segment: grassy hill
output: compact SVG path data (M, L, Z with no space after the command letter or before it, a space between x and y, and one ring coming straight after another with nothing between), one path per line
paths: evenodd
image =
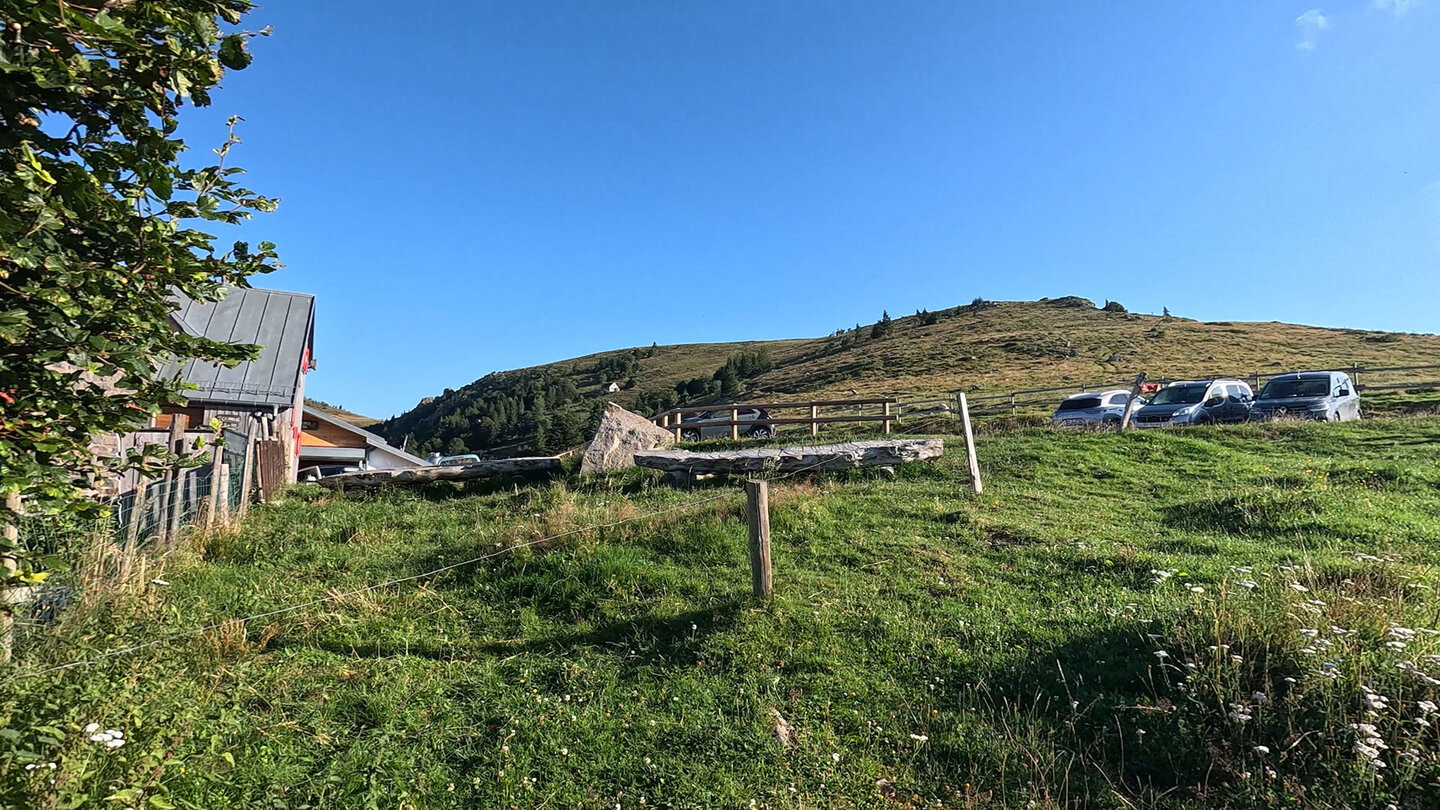
M663 346L606 352L527 369L490 375L458 390L445 392L376 428L394 443L408 435L426 449L507 453L535 447L535 418L524 418L537 389L548 398L541 428L558 426L554 449L583 439L596 405L610 399L637 410L652 412L681 403L674 386L689 380L709 380L730 357L746 352L764 352L772 368L746 378L729 397L713 391L694 397L690 404L776 397L874 395L915 396L963 391L988 392L1107 381L1144 371L1154 377L1268 373L1284 369L1433 363L1440 357L1440 336L1321 328L1271 322L1209 322L1107 311L1082 298L1064 298L1034 302L979 302L934 313L895 318L887 337L873 338L871 325L824 338ZM617 381L624 389L612 395L603 388Z
M332 417L364 429L369 429L380 423L382 420L354 413L339 407L331 405L325 402L306 398L305 402L306 406Z
M772 484L775 596L769 603L750 600L741 493L732 482L684 492L658 487L640 471L606 481L401 492L365 497L297 492L256 510L241 531L188 544L166 567L86 586L58 628L19 647L24 667L54 666L241 615L324 601L69 670L0 684L0 806L33 807L815 807L1434 807L1440 768L1440 641L1434 633L1440 553L1440 418L1319 425L1264 425L1121 434L1014 431L981 435L986 496L968 493L963 453L887 476L839 474ZM485 555L487 560L393 587L358 589ZM87 724L122 731L128 743L113 751L87 739ZM526 547L540 538L600 523L608 527Z

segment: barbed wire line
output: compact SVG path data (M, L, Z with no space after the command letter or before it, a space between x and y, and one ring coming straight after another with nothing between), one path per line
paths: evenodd
M94 665L107 660L219 629L228 625L243 624L289 613L397 585L429 578L455 569L479 563L514 551L590 531L601 530L654 517L724 499L736 493L729 491L725 493L606 523L582 527L508 546L501 549L417 574L402 577L252 615L233 618L205 626L162 636L149 641L105 652L92 658L15 674L14 679L25 679L70 669Z

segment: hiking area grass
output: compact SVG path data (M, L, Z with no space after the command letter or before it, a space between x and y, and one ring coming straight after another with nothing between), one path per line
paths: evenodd
M32 672L241 616L314 603L44 675L8 678L0 689L0 800L12 807L634 808L639 807L1433 807L1440 803L1440 646L1434 577L1440 524L1440 419L1430 417L1337 424L1273 424L1122 433L1018 429L978 437L985 494L971 493L962 443L951 437L938 464L796 477L771 483L774 598L751 598L742 492L734 480L674 491L638 469L617 477L343 495L300 488L253 513L239 532L195 538L138 587L80 595L54 628L21 639L18 672ZM360 588L449 566L443 573L370 591Z

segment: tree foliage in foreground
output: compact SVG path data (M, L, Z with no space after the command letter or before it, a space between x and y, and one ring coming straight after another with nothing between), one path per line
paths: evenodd
M154 379L158 367L173 357L233 363L252 355L256 347L221 344L183 334L170 326L172 289L200 301L216 301L225 288L276 267L273 244L218 246L215 236L200 229L212 223L232 224L275 207L275 201L238 185L242 170L226 164L234 129L208 168L182 168L179 158L186 145L175 134L183 105L205 106L226 72L248 65L247 32L229 31L250 8L250 0L76 0L68 2L0 1L0 280L0 491L22 493L27 510L82 512L95 508L82 497L86 474L94 471L88 448L91 434L126 430L178 397L179 383Z

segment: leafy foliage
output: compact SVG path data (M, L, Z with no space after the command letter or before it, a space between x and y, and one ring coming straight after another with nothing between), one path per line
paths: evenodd
M236 242L226 251L196 223L235 224L277 203L238 184L243 170L227 164L236 118L213 166L184 169L179 160L187 145L175 135L182 105L206 106L225 73L248 65L247 32L224 33L250 8L249 0L171 0L167 2L46 2L0 0L0 164L0 357L0 491L22 493L28 510L79 512L96 509L83 498L84 477L95 470L88 448L92 434L124 430L178 398L178 383L155 379L156 369L170 358L195 358L232 364L253 355L255 347L215 343L177 331L169 323L176 291L198 301L216 301L227 287L245 285L247 277L276 268L273 244Z

